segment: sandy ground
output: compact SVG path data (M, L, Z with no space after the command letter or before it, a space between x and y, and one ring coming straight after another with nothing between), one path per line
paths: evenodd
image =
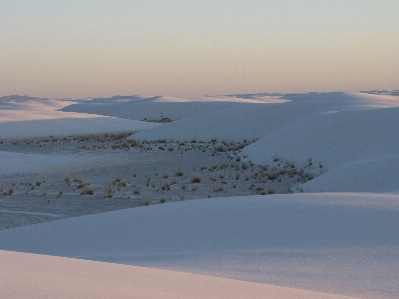
M134 146L126 138L131 132L126 134L92 135L5 140L1 141L0 150L3 155L7 154L6 165L1 169L0 204L0 229L4 229L47 221L139 206L200 198L257 194L286 193L293 191L297 183L308 179L307 175L320 172L321 168L309 169L301 166L302 172L296 173L298 166L278 158L269 165L254 165L243 161L239 148L250 142L222 144L216 141L206 143L192 142L167 142L163 140L158 142L144 143ZM196 176L199 181L192 181Z
M0 261L2 270L0 274L0 297L5 298L92 298L168 298L172 299L185 298L207 298L211 299L221 298L240 299L244 298L297 299L336 299L353 298L309 291L214 277L163 270L98 262L6 251L0 251Z

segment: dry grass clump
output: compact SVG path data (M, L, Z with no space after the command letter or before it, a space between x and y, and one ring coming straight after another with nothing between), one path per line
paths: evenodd
M139 195L141 194L139 186L138 188L137 186L134 190L134 194Z
M14 189L12 188L7 189L9 190L3 190L2 193L4 196L10 196L14 193Z
M111 188L107 188L109 189L106 189L104 194L104 198L112 198L114 193L114 192Z
M184 176L183 175L184 173L182 169L180 168L178 168L175 172L175 176L178 177Z
M221 192L224 192L226 190L221 186L219 186L217 187L213 190L215 193Z
M170 189L170 183L168 182L163 182L161 186L161 189L164 191L169 191Z
M117 186L120 187L124 187L126 186L126 182L120 177L117 177L112 183L112 184Z
M191 182L194 183L200 183L202 179L201 175L199 174L194 174L192 177Z
M89 186L85 186L81 191L80 194L81 196L86 195L94 195L94 191L92 187L88 185Z

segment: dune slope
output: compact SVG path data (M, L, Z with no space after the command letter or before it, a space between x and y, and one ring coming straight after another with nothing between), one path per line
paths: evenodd
M399 276L399 225L397 221L399 214L399 197L394 195L354 194L298 194L290 195L256 196L197 200L118 211L56 221L1 231L0 236L0 249L105 261L195 273L332 293L369 298L394 298L399 292L395 277Z
M220 278L162 270L73 259L4 251L0 251L0 263L2 270L0 274L0 297L5 298L13 298L17 295L19 299L38 298L163 298L177 299L182 298L204 299L221 298L271 298L276 299L280 298L289 299L350 299L350 297L327 294L308 291Z

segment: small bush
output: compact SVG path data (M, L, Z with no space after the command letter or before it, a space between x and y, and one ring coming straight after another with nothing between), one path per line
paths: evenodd
M114 191L110 188L109 188L105 191L104 198L112 198L113 196Z
M192 178L191 182L194 183L200 183L202 179L200 175L198 174L196 174L192 176Z
M81 178L75 178L73 181L73 182L78 183L83 183L83 179Z
M161 188L163 191L167 191L170 190L170 184L168 182L164 182L161 187Z
M225 152L225 149L223 145L218 145L220 146L215 147L214 151L217 152Z
M215 193L220 192L224 192L224 188L222 186L218 186L220 187L217 187L213 190Z
M86 195L94 195L94 191L92 187L90 185L86 185L80 193L81 196Z

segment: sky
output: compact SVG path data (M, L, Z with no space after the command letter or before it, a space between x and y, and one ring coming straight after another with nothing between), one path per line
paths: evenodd
M15 94L43 97L67 97L78 98L117 95L176 95L181 96L229 94L236 93L332 91L353 91L377 89L399 89L399 0L393 0L56 0L0 0L0 96Z

